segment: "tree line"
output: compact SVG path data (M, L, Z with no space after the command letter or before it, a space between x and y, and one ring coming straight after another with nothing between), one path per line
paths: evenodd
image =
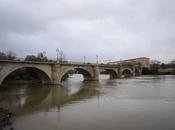
M0 60L15 60L16 58L16 54L10 51L6 52L0 52Z
M27 55L24 60L27 61L35 61L44 62L45 60L45 62L48 61L49 61L47 57L46 55L45 57L45 54L41 52L36 55L38 56L32 55Z
M54 62L54 60L49 60L46 55L46 52L40 52L38 53L36 54L38 55L32 55L34 54L30 55L26 55L24 59L22 60L26 61L30 61L43 62ZM16 54L14 52L8 51L9 52L4 52L0 51L0 60L20 60L17 56L16 58ZM66 59L64 54L63 53L63 52L60 53L60 58L58 60L60 61L58 62L65 61L65 59Z

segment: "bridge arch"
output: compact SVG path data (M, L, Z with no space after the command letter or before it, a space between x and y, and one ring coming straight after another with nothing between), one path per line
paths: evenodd
M126 68L122 70L122 77L129 77L133 76L133 72L130 68Z
M70 71L76 71L78 75L79 74L82 74L84 79L84 81L91 80L93 79L93 74L88 70L84 68L73 67L75 68L68 69L63 72L61 76L60 82L61 82L68 78L68 75Z
M38 67L32 66L17 66L19 67L9 68L9 70L7 66L6 71L5 73L0 80L0 84L3 84L5 80L6 80L11 76L13 77L14 74L19 72L20 71L25 70L26 72L28 71L32 71L30 72L35 73L40 80L42 84L50 84L51 82L51 78L47 72L45 70ZM24 72L23 74L25 74Z
M119 77L118 72L112 69L103 69L105 70L101 70L100 73L101 74L109 74L110 75L110 79L115 79Z

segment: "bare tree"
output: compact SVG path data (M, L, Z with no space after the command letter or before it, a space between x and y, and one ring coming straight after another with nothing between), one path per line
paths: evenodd
M59 63L67 62L66 61L66 56L62 50L59 51L59 55L60 59L59 57Z
M8 60L12 60L16 59L16 54L11 51L9 51L6 53L7 57Z

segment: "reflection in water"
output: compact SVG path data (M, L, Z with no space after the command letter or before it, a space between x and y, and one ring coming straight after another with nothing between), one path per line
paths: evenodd
M13 86L14 88L9 87L8 91L5 89L1 90L1 96L5 98L3 102L0 104L2 105L6 108L11 109L12 112L16 113L16 116L27 114L29 114L36 111L40 111L44 110L49 111L50 108L59 107L76 101L81 100L95 96L100 93L99 92L97 88L96 90L95 87L98 87L99 82L93 82L93 87L91 82L76 82L72 82L72 80L73 79L69 79L71 82L66 82L62 84L64 85L58 86L49 86L45 85L41 86L26 86L28 85L22 86ZM76 79L78 78L73 77ZM69 84L72 83L73 83L74 84ZM93 88L93 89L90 88L94 87Z
M20 86L12 86L12 88L1 89L0 94L4 100L0 102L0 106L8 108L15 113L14 126L17 130L39 130L37 129L48 130L62 129L67 130L91 130L89 129L104 130L108 129L113 130L128 130L133 129L156 130L175 129L174 123L175 119L175 90L174 86L175 82L175 76L148 76L136 77L125 79L109 80L107 76L101 76L100 82L95 81L93 82L83 82L83 77L80 75L75 75L70 78L60 86Z

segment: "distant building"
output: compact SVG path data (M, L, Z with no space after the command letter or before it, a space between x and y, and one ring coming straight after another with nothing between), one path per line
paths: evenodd
M109 62L109 64L128 64L137 65L141 65L143 67L149 68L150 66L150 59L146 57L140 57L138 58L131 59L125 60L116 61L112 62Z

